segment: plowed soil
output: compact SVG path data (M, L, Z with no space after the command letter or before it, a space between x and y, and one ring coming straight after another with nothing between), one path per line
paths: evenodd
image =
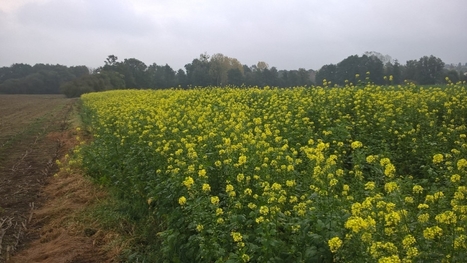
M56 161L61 160L77 144L73 121L77 100L55 95L0 95L0 262L69 262L113 262L101 248L106 237L100 233L70 224L70 218L78 211L104 194L98 192L93 185L76 173L60 177L54 177L58 170Z

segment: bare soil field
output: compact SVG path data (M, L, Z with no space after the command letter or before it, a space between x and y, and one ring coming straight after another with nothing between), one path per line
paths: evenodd
M101 194L91 184L80 175L71 175L57 178L52 176L59 170L55 160L59 160L76 145L76 132L73 128L73 120L76 116L77 99L67 99L59 95L0 95L0 263L7 262L111 262L100 248L105 237L94 234L90 235L80 227L71 225L67 220Z

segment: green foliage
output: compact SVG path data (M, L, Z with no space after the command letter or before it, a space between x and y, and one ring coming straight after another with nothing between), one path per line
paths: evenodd
M331 64L323 66L318 72L316 77L317 79L317 83L323 83L323 79L329 82L343 86L348 82L355 84L355 85L362 80L355 76L366 76L367 72L371 72L371 75L367 75L368 79L365 79L366 82L372 82L376 84L383 84L383 63L379 58L373 55L370 56L364 55L360 57L357 55L347 57L336 65Z
M125 87L125 83L123 79L123 76L118 73L109 71L103 71L98 74L90 75L85 75L81 77L68 82L64 83L60 86L60 92L68 97L78 97L86 93L108 90L124 88Z
M89 74L87 67L83 66L68 67L60 65L37 64L32 67L26 64L14 64L10 67L6 67L0 68L0 93L15 94L56 94L60 93L59 89L60 85L73 79Z
M433 56L425 56L418 60L408 60L405 66L400 65L397 59L393 64L391 60L380 54L378 56L370 52L360 57L357 55L350 56L340 62L336 65L333 64L325 65L319 70L316 76L316 83L323 83L323 80L343 86L350 82L357 86L360 83L372 82L379 85L384 84L403 84L404 79L424 85L430 85L444 83L443 76L446 75L444 68L445 64L441 59ZM383 67L382 59L387 60ZM458 81L453 77L453 83ZM389 82L385 81L391 76ZM363 79L355 76L366 77ZM368 71L372 74L367 75Z

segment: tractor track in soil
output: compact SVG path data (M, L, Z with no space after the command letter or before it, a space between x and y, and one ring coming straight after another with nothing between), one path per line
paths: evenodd
M69 99L56 95L0 95L0 263L9 262L66 262L70 263L91 262L113 262L101 251L96 238L87 236L80 231L73 231L66 227L66 219L76 211L87 205L92 197L92 186L78 175L61 178L52 177L58 170L56 160L60 160L65 154L69 153L76 144L72 121L77 105L77 99ZM69 203L58 207L64 200Z

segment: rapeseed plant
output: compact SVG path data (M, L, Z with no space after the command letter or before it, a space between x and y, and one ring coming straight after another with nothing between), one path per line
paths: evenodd
M186 262L260 262L272 260L287 262L314 261L325 259L330 262L413 262L450 260L456 262L466 257L467 189L467 145L466 140L467 90L464 84L453 84L443 87L419 87L412 83L402 86L348 85L344 88L334 88L325 79L322 87L283 89L254 87L245 89L231 87L184 90L122 90L82 95L84 113L89 121L88 128L94 139L91 144L80 149L81 163L99 183L114 188L122 198L147 203L150 214L166 228L154 234L159 240L160 258L167 261Z

